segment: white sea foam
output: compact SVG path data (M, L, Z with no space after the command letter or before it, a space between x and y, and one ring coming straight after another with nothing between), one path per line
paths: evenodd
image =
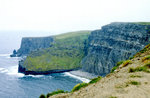
M25 76L30 76L36 78L43 77L45 75L27 75Z
M15 66L13 66L9 68L7 73L8 75L12 75L20 77L23 77L25 75L21 73L18 73L18 65Z
M83 78L72 74L68 72L65 72L64 74L65 76L69 76L82 81L86 83L89 83L91 81L89 79Z
M8 70L4 68L0 68L0 73L4 73L8 72Z
M0 56L7 56L7 57L11 55L11 53L7 54L0 54Z

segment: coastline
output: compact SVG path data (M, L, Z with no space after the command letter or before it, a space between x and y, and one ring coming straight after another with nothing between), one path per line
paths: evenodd
M98 77L98 75L93 74L86 72L85 72L80 69L78 70L69 71L70 74L77 76L82 78L91 79Z

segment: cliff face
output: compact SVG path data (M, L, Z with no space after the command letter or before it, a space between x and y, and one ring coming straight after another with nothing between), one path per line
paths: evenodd
M128 58L134 54L138 51L142 49L145 45L149 43L150 39L150 26L148 25L144 25L133 23L111 23L111 24L104 26L103 26L101 30L97 30L92 32L88 39L88 46L86 50L87 55L82 61L82 66L83 64L82 70L99 75L104 75L110 72L110 71L115 64L119 61L124 60Z
M26 37L28 38L22 38L21 45L20 49L17 51L17 56L21 56L29 54L30 52L38 49L46 48L50 47L52 42L54 41L52 37L32 37L34 38L30 37Z

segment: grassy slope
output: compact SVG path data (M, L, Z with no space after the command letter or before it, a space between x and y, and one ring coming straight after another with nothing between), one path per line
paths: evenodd
M144 25L150 25L150 22L135 22L133 23Z
M55 40L55 43L52 44L53 46L47 49L42 50L33 52L28 56L24 63L24 65L28 71L46 71L58 69L71 69L81 67L80 62L81 60L84 56L84 44L90 33L90 31L80 31L78 32L72 32L59 35L54 36Z
M134 56L132 59L129 60L133 63L129 63L125 65L127 66L124 66L125 63L121 63L117 69L112 73L109 74L105 77L100 80L96 83L89 85L86 87L84 87L77 91L72 93L68 93L60 94L52 96L52 98L148 98L150 95L150 56L150 44L149 44L142 50L136 54ZM128 59L127 61L129 61Z

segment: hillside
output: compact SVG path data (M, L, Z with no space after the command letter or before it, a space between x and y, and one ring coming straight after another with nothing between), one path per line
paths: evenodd
M80 63L82 59L83 58L85 53L84 52L84 48L86 44L85 44L88 37L90 33L90 31L81 31L77 32L72 32L59 35L53 36L55 42L51 43L51 47L44 49L36 51L31 52L24 61L21 61L19 65L21 70L18 71L25 73L24 72L32 71L39 72L41 72L55 70L54 72L56 72L56 70L68 70L72 69L81 68L81 64ZM26 68L23 70L21 69Z
M150 93L150 44L149 44L142 50L135 55L129 60L122 62L122 65L120 62L120 66L118 62L118 67L114 68L114 71L103 78L97 82L89 85L80 89L80 90L70 93L64 93L52 96L49 98L149 98L150 94L149 91Z

